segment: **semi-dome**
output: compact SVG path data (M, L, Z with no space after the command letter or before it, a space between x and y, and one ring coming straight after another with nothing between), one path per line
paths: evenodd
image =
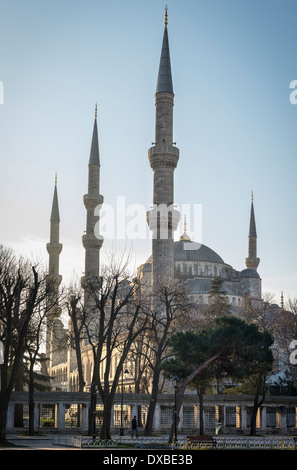
M190 241L181 240L174 243L174 261L200 261L216 263L220 263L224 264L223 259L215 252L211 249L205 245L196 242Z
M242 278L258 278L260 277L256 270L252 269L244 269L239 273L239 277Z
M189 279L183 284L184 288L190 292L192 294L209 294L210 289L211 287L212 279L199 279L195 278L197 279ZM225 283L224 282L222 286L226 294L226 295L230 295L234 296L235 295L231 288Z

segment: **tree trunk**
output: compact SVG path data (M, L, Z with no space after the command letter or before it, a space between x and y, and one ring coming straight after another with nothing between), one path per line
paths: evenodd
M177 426L180 420L179 415L180 409L182 405L183 401L184 394L187 386L200 372L206 368L221 355L221 351L210 358L197 368L190 374L184 379L181 382L178 390L177 397L176 406ZM173 443L174 427L174 423L173 421L171 428L171 430L169 438L169 443Z
M199 434L202 435L204 434L204 426L203 407L203 400L204 388L202 387L198 387L197 390L198 397L199 399Z
M95 383L93 382L91 386L90 397L89 417L88 424L88 435L94 436L96 431L95 428L96 420L95 422L96 416L95 417L96 409L96 396Z
M258 406L257 398L255 397L253 405L251 420L251 422L250 435L252 436L256 435L256 422L257 412L259 407Z
M78 328L77 315L77 304L79 299L77 297L73 297L71 300L71 316L73 328L74 336L75 349L76 353L77 365L79 381L78 382L79 388L78 392L83 392L84 390L85 383L83 373L82 359L81 348L81 342L80 329Z
M6 437L7 417L7 412L8 404L4 393L0 392L0 446L6 445L7 441Z
M111 422L111 408L112 406L109 400L109 399L105 401L104 405L103 420L101 428L100 437L102 439L111 439L110 420Z
M147 417L146 427L145 428L144 435L147 436L151 435L153 430L153 422L155 409L157 400L158 392L159 379L160 375L160 371L159 367L155 367L153 379L152 390Z
M263 376L261 372L260 372L258 376L258 383L256 393L254 399L252 414L251 421L251 427L250 434L251 436L256 435L256 421L258 409L260 408L263 403L265 399L265 376ZM259 399L261 391L262 388L262 397L263 398Z

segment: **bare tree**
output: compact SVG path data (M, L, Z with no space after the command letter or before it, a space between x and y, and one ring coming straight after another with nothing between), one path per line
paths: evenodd
M83 372L82 355L82 341L84 337L84 310L83 306L81 302L82 298L82 293L81 288L76 286L72 285L69 290L68 294L66 295L65 304L68 314L70 318L69 337L70 347L75 350L78 373L78 391L83 392L85 385L85 380Z
M282 352L281 358L285 368L289 371L295 388L297 389L297 353L296 355L297 347L297 297L289 298L285 304L283 305L279 315L280 319L275 336L277 344Z
M50 386L49 379L41 375L37 377L34 371L34 368L37 363L45 360L40 353L40 348L44 338L43 332L45 328L45 323L47 311L46 306L46 296L47 288L46 288L43 295L38 296L38 297L34 311L29 323L25 338L25 354L28 358L29 365L28 370L28 382L29 398L28 402L29 406L29 435L34 435L34 393L36 386L35 381L43 382L43 388L45 380L49 389ZM42 289L41 284L39 289Z
M12 390L15 384L16 378L24 357L26 338L34 313L40 302L40 289L43 297L44 293L41 287L44 283L44 276L38 272L37 267L32 265L27 261L22 258L17 258L12 250L1 246L0 249L0 339L4 346L4 363L1 368L0 414L0 443L6 443L6 437L7 410Z
M101 438L110 438L110 426L111 410L120 377L123 372L124 364L130 351L136 340L148 325L148 309L137 279L132 282L125 263L120 265L113 258L110 263L103 268L102 279L89 279L85 287L85 295L87 292L87 310L83 316L83 320L88 344L90 345L93 355L93 374L91 392L91 397L95 397L95 386L97 387L104 406L103 423L101 429ZM91 399L89 422L89 434L94 434L95 400ZM111 381L111 373L112 359L116 353L120 358L114 369L113 379ZM100 375L100 365L105 371Z
M150 345L150 353L148 357L150 367L152 371L152 385L150 402L148 410L147 419L145 430L145 435L151 435L153 427L153 420L159 388L161 374L162 364L167 357L167 350L169 341L173 333L179 330L184 329L189 327L189 321L192 322L196 306L185 290L178 285L177 281L160 283L154 294L152 315L150 329L147 336L147 340Z

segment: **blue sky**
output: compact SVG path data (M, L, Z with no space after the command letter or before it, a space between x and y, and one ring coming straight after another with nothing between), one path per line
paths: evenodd
M61 223L61 273L66 281L75 273L80 276L83 269L84 255L81 239L85 226L85 211L81 197L87 192L87 170L95 106L97 101L101 165L101 189L105 202L114 205L118 196L124 196L127 204L140 204L147 209L152 201L152 173L146 152L154 139L154 96L163 34L164 2L157 0L20 1L0 1L0 79L4 88L4 103L0 105L1 211L1 243L11 246L18 252L48 261L44 243L49 242L49 221L55 177L57 172ZM174 116L174 138L180 151L180 159L175 174L175 200L176 204L202 204L202 242L217 252L227 263L240 270L245 268L251 193L253 189L258 239L259 272L263 280L263 291L274 293L278 302L282 290L286 298L297 296L296 208L296 171L297 107L289 102L290 82L297 79L297 0L167 0L169 21L168 28L175 99ZM133 241L135 267L145 261L151 253L151 242L147 239ZM103 246L107 252L114 243L106 240Z

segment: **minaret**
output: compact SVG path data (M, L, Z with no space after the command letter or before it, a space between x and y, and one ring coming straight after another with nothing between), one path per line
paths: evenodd
M88 193L82 198L87 212L86 221L86 231L82 238L82 242L85 249L85 269L84 276L82 279L82 287L86 290L86 282L92 280L99 280L99 253L104 239L97 233L99 226L99 212L100 206L103 202L103 197L100 193L100 170L99 147L98 140L97 117L97 105L96 103L95 112L95 117L93 131L90 154L88 168Z
M56 338L53 332L54 323L59 319L61 312L58 301L59 297L59 287L63 278L59 273L59 257L63 247L59 240L60 233L60 220L57 187L57 176L56 176L50 220L50 241L46 246L49 256L49 265L47 279L48 294L47 303L49 309L47 313L47 339L46 343L47 357L50 358L50 365L53 365L53 351L56 349L53 342Z
M148 154L151 167L153 170L153 208L147 214L149 227L152 231L152 284L156 287L159 282L168 282L174 275L174 248L173 234L177 227L179 220L179 215L178 211L174 210L174 173L179 157L179 149L173 145L173 115L174 97L172 81L170 57L167 24L168 26L167 6L165 12L165 24L156 91L155 96L155 141L152 147L148 149Z
M49 277L55 280L58 289L61 282L62 278L59 273L59 256L62 250L62 245L59 241L60 219L59 210L57 188L57 176L55 176L55 183L51 214L50 219L50 241L47 245L47 250L49 254Z
M252 192L251 201L251 206L250 221L248 241L248 256L245 260L245 263L248 269L252 269L257 270L260 260L257 256L257 236L255 220L253 200L253 194Z

